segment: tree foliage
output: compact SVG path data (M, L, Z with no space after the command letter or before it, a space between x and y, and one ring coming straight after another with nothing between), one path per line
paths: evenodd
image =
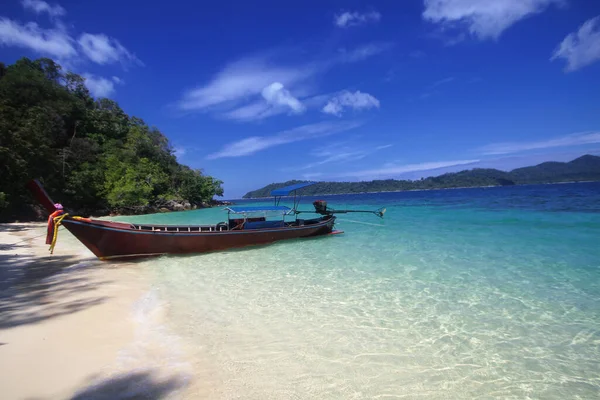
M25 215L32 201L24 187L30 178L40 178L52 196L77 211L86 213L101 212L147 206L160 199L186 200L193 204L208 202L216 195L223 196L221 181L178 163L168 140L158 129L150 127L141 119L127 115L116 102L105 98L94 100L86 87L84 78L71 72L64 72L59 64L46 57L35 61L23 57L11 66L0 65L0 219L8 220Z
M585 155L567 163L557 162L549 162L530 167L520 168L507 172L494 169L474 169L440 175L419 180L396 180L392 179L357 182L320 182L314 185L302 189L302 194L307 195L340 194L393 191L438 189L467 187L500 186L519 184L528 184L551 183L578 181L600 181L600 157L591 155ZM269 197L272 190L305 181L294 180L282 183L274 183L257 190L246 193L245 198Z

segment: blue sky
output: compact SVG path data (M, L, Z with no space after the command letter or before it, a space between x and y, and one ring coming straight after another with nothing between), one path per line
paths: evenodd
M414 178L475 167L513 168L549 160L568 160L585 153L600 154L600 2L585 0L417 0L366 2L346 0L293 2L257 1L149 3L135 0L91 2L71 1L7 0L0 11L0 60L9 64L21 57L52 57L67 68L85 76L92 94L116 99L126 112L140 117L166 134L175 147L179 161L225 180L225 197L234 198L266 184L293 179L336 180L363 180L393 178Z

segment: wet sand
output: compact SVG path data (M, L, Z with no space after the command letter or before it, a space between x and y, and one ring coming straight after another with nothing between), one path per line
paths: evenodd
M45 224L15 223L0 225L0 386L2 399L94 399L188 397L185 393L190 387L192 373L185 359L184 345L162 324L165 308L138 264L111 264L101 262L63 228L60 233L54 254L50 256L45 240Z

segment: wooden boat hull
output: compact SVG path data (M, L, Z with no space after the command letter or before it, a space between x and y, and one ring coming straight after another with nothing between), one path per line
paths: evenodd
M153 256L168 254L180 254L201 253L255 245L268 244L276 241L324 235L332 232L335 220L334 216L321 217L318 222L302 226L290 226L272 229L250 230L234 230L202 232L143 231L130 228L128 224L99 221L81 221L70 219L64 219L62 224L78 239L99 258L103 260L122 259Z
M242 220L239 224L234 218L227 223L221 223L214 225L192 226L170 226L136 225L127 223L88 219L79 217L72 217L66 214L60 223L98 257L103 260L123 259L171 254L181 254L202 253L241 247L266 244L278 241L324 235L331 233L336 219L332 214L312 219L299 220L289 223L282 220L271 226L264 218L255 221L251 218ZM28 183L28 188L49 213L54 213L59 205L53 202L38 180L33 180ZM252 228L253 223L255 227L259 221L260 228Z

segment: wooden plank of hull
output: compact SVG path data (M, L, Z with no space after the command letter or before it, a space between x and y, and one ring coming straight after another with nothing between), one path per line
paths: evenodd
M117 224L113 227L107 224L100 224L83 222L67 219L63 220L63 225L100 259L120 259L167 254L179 254L200 253L254 245L266 244L281 240L308 237L328 234L332 231L335 217L331 217L321 222L311 225L276 229L200 232L184 232L142 231L131 229L123 229L124 224Z

